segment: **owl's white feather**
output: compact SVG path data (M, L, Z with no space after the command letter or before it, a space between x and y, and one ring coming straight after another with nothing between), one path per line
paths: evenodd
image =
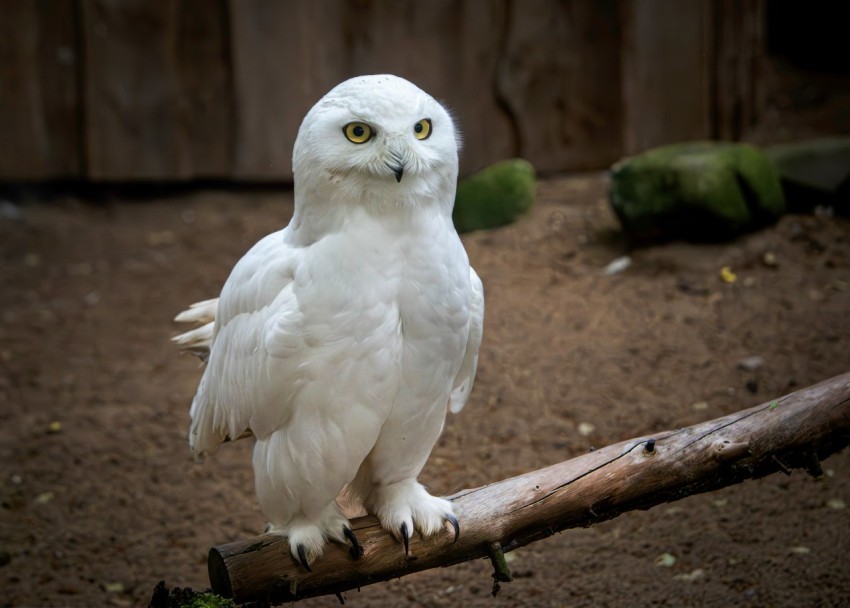
M225 439L250 430L256 437L253 461L257 496L272 529L288 536L293 555L307 565L319 556L327 539L347 543L347 523L334 500L346 485L395 537L406 542L408 533L433 534L454 518L451 502L430 496L416 480L442 430L448 405L459 412L469 396L477 365L484 313L483 287L469 262L451 219L458 169L459 137L447 110L420 89L399 77L379 75L354 78L335 87L309 111L300 128L293 152L295 211L289 226L262 239L236 264L217 302L211 299L182 314L182 319L213 323L176 339L197 351L209 346L208 362L191 407L189 441L194 454L210 453ZM352 143L344 131L351 122L368 126L373 136L364 143ZM417 125L426 118L431 131L426 139Z

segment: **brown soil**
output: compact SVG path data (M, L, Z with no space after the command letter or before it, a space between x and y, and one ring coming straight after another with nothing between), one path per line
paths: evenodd
M177 331L170 318L188 303L217 294L232 265L257 238L284 223L291 212L291 193L209 193L140 203L116 201L95 205L68 200L21 205L19 219L0 218L0 313L0 603L4 605L145 605L160 578L172 585L207 587L205 560L208 547L257 533L265 523L253 497L249 439L225 447L203 466L192 463L186 444L187 408L201 371L193 358L178 355L167 339ZM622 273L605 277L600 270L627 251L605 202L606 180L594 176L542 182L534 213L512 226L464 238L487 292L487 319L479 373L472 399L462 414L451 418L421 478L434 492L447 494L550 464L625 438L695 423L751 406L850 369L850 221L822 216L786 216L776 225L726 245L667 244L630 252L634 263ZM510 565L516 577L493 601L489 564L483 560L414 575L346 594L349 605L614 606L840 606L850 597L850 526L845 506L850 500L850 452L825 461L826 477L816 481L802 473L780 475L623 516L592 528L568 531L514 552ZM764 356L765 366L751 373L738 368L738 361L750 355ZM738 275L735 283L723 283L717 272L727 265ZM309 600L307 605L337 605L332 597ZM672 566L658 565L665 552L676 558Z

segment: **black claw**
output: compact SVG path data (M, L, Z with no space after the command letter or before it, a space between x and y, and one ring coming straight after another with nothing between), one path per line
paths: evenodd
M304 545L300 544L297 547L297 551L300 563L308 572L312 572L306 557L306 551Z
M400 529L403 541L406 556L409 555L409 533L408 528L406 522L403 522Z
M460 528L459 523L456 517L452 514L446 513L445 516L446 520L450 522L454 529L455 536L454 537L454 543L458 542L460 532Z
M352 530L348 527L344 525L343 533L346 538L350 542L352 546L350 550L350 553L353 559L356 560L363 556L364 552Z

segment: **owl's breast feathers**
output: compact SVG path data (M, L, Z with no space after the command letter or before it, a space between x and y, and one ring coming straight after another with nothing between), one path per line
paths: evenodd
M238 436L249 427L260 438L282 427L305 401L355 398L374 403L380 417L387 415L401 391L432 399L447 398L468 344L471 292L468 259L455 230L439 215L422 213L412 218L408 209L397 218L380 217L362 210L353 210L344 230L332 233L305 247L290 247L292 226L261 241L237 264L222 293L208 366L193 406L193 447L196 452L209 451L226 436Z
M409 347L428 351L429 355L453 360L462 355L465 343L471 295L468 258L453 227L441 215L422 213L417 214L400 210L398 218L378 217L365 211L353 211L343 230L312 245L295 277L295 296L310 308L321 307L324 319L346 324L350 338L357 342L367 339L370 332L393 332Z

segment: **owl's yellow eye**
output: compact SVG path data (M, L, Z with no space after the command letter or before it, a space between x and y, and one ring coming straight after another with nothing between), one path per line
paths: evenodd
M430 118L426 118L421 120L414 125L414 136L419 140L424 140L428 138L431 134L432 130L432 124Z
M368 124L360 122L354 122L346 124L343 128L343 131L347 139L353 143L360 144L364 143L371 139L373 135L373 129Z

